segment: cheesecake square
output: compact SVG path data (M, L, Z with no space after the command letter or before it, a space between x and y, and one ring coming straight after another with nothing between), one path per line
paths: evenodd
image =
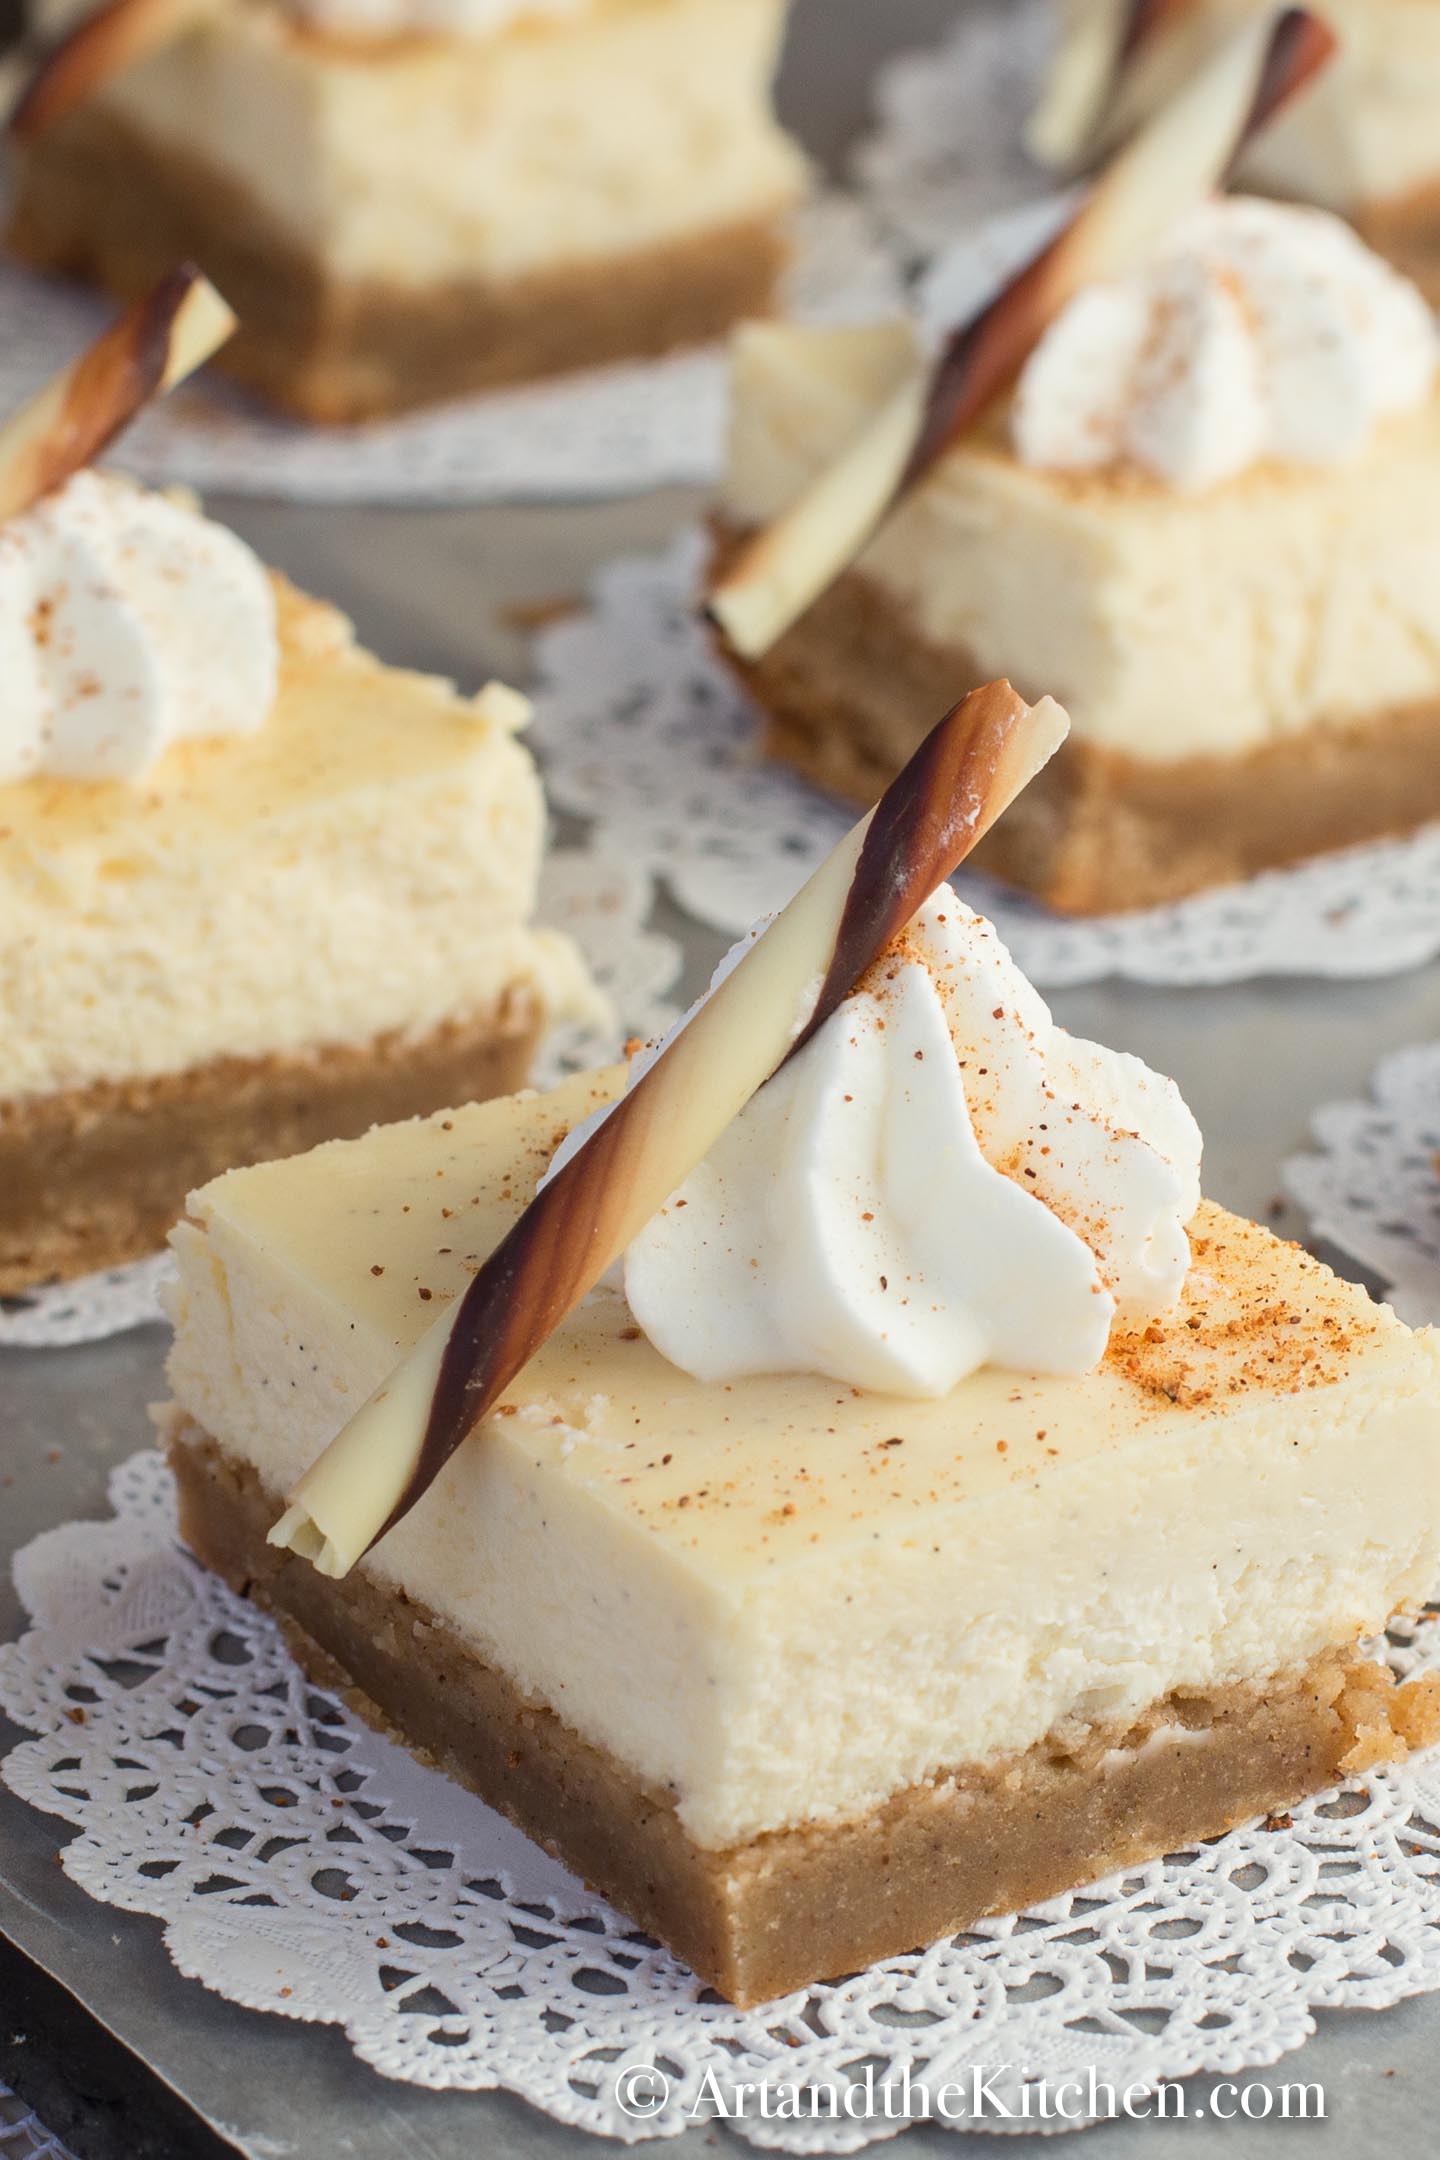
M182 260L195 260L224 291L243 324L218 364L305 419L350 422L435 400L704 342L771 304L786 252L782 221L803 190L804 162L773 120L768 92L784 21L784 0L593 0L432 11L421 6L236 0L100 84L87 100L16 146L10 245L38 267L92 278L128 297Z
M945 454L822 597L758 659L729 658L765 716L768 749L828 790L868 805L911 754L932 717L977 682L1007 675L1025 695L1051 689L1071 713L1071 739L975 854L975 862L1067 912L1099 913L1164 902L1329 850L1409 832L1440 814L1440 403L1432 391L1415 409L1386 417L1356 456L1321 466L1262 461L1204 490L1178 489L1135 469L1061 470L1023 463L1011 445L1008 412ZM914 329L899 322L854 330L748 325L735 338L731 449L716 517L715 576L820 475L918 362Z
M192 1187L229 1165L297 1152L338 1133L522 1085L538 1038L553 1018L598 1012L599 999L570 941L533 923L546 823L540 781L518 734L525 702L497 685L470 700L441 680L386 667L358 646L343 615L273 578L279 662L275 699L254 733L180 738L138 777L81 780L44 769L0 787L0 1293L158 1251ZM212 626L214 668L233 664L223 621ZM179 583L167 605L186 606Z
M625 1086L618 1068L227 1175L195 1195L177 1232L168 1432L186 1541L199 1558L277 1614L306 1667L513 1820L737 2003L757 2003L1225 1830L1433 1738L1438 1713L1431 1682L1397 1688L1363 1641L1430 1593L1440 1542L1440 1346L1291 1246L1207 1203L1191 1225L1192 1265L1181 1305L1165 1320L1113 1336L1104 1360L1078 1378L981 1368L939 1399L899 1399L798 1372L703 1383L667 1361L633 1323L623 1293L602 1285L563 1322L419 1503L342 1582L265 1542L294 1480L391 1371L513 1223L567 1132Z

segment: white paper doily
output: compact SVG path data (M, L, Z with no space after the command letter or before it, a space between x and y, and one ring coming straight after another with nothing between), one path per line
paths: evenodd
M692 604L704 551L703 537L690 531L661 555L621 559L600 574L591 609L548 628L536 644L538 687L532 735L555 803L595 820L609 847L664 879L686 910L732 936L787 899L847 827L855 814L758 754L758 725L752 710L714 654ZM1440 824L1411 839L1355 849L1164 907L1087 920L1065 919L974 874L958 881L967 899L992 918L1020 966L1041 988L1056 989L1114 976L1160 985L1220 984L1272 975L1381 976L1417 965L1440 950Z
M647 364L617 366L530 389L492 394L383 423L334 430L311 427L275 416L215 375L183 387L142 416L118 444L111 460L154 484L312 502L432 503L595 498L677 484L708 484L720 470L726 417L726 361L719 347ZM863 209L843 197L830 195L799 214L800 246L788 302L802 320L864 319L894 311L899 295L897 276ZM113 308L82 289L0 262L0 412L8 411L52 375L61 357L78 351L113 316Z
M1390 1302L1411 1325L1440 1324L1440 1043L1401 1050L1385 1060L1373 1076L1371 1100L1330 1105L1317 1112L1311 1123L1319 1152L1293 1157L1284 1167L1284 1184L1309 1215L1313 1231L1382 1279Z
M912 258L925 259L964 235L978 221L1029 199L1048 184L1044 172L1024 152L1022 136L1041 83L1054 14L1048 0L992 0L990 5L963 11L949 35L937 48L903 54L884 64L874 87L875 124L854 153L853 166L862 194L902 250Z
M158 1917L179 1970L248 2007L343 2025L357 2056L388 2076L439 2089L511 2089L561 2121L630 2140L678 2133L708 2071L723 2091L762 2077L843 2085L866 2062L938 2083L1001 2067L1000 2089L1093 2066L1118 2088L1208 2070L1227 2073L1271 2063L1308 2037L1317 2007L1379 2008L1440 1985L1440 1753L1305 1804L1273 1828L1255 1826L868 1971L749 2013L733 2010L480 1804L366 1730L296 1671L273 1625L175 1550L172 1488L159 1456L143 1452L113 1479L114 1518L51 1530L19 1554L15 1581L34 1626L0 1654L0 1705L37 1738L15 1746L0 1771L15 1793L78 1829L62 1855L68 1876L105 1903ZM900 2125L748 2120L737 2126L756 2142L795 2152L849 2150ZM637 2063L664 2067L671 2097L648 2121L625 2115L616 2099L617 2071ZM1440 1662L1440 1623L1429 1622L1389 1648L1398 1671Z
M169 1273L168 1255L160 1254L58 1284L53 1284L0 1300L0 1348L60 1348L103 1339L161 1319L160 1290Z
M43 2125L35 2114L24 2107L4 2086L0 2084L0 2160L74 2160L69 2150Z
M538 919L575 937L614 1012L614 1024L558 1027L543 1044L533 1075L536 1085L552 1085L566 1074L609 1060L628 1036L648 1038L664 1033L679 1010L669 999L684 962L676 940L646 928L654 894L653 881L644 866L602 846L552 850L542 872ZM0 1348L58 1348L101 1339L162 1318L158 1294L169 1273L167 1255L157 1254L137 1262L0 1301Z

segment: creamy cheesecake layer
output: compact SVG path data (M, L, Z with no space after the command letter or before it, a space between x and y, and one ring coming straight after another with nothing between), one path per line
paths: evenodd
M439 680L384 667L356 645L340 614L281 586L281 681L275 708L254 736L179 742L138 782L86 783L37 777L0 790L0 1096L20 1100L99 1083L177 1073L223 1058L253 1058L369 1043L388 1033L419 1036L495 1012L509 995L554 1013L587 1009L594 995L570 943L531 924L544 837L545 807L532 761L513 733L520 702L497 690L466 701Z
M1321 471L1262 466L1202 494L1177 493L1137 475L1060 475L1024 467L996 438L959 447L919 486L857 559L856 569L900 604L929 644L971 652L979 680L1007 674L1027 696L1048 689L1069 708L1074 741L1156 762L1256 750L1319 722L1346 726L1440 697L1440 398L1385 424L1353 464ZM829 463L913 361L912 332L898 323L854 332L749 326L737 336L730 461L722 499L727 520L744 527L770 522Z
M1211 1207L1198 1217L1188 1301L1174 1321L1116 1345L1101 1368L1076 1381L981 1371L941 1402L901 1402L797 1375L704 1387L658 1357L615 1292L598 1291L549 1343L422 1503L363 1563L368 1578L421 1604L508 1681L674 1804L691 1841L717 1851L773 1829L849 1820L932 1775L993 1762L1066 1729L1123 1726L1178 1691L1211 1692L1292 1673L1428 1594L1440 1552L1440 1349L1300 1253ZM222 1178L196 1196L178 1233L171 1384L181 1409L271 1491L285 1490L410 1345L525 1202L561 1134L620 1083L614 1074L370 1134L362 1141Z
M290 243L321 262L335 281L381 282L402 291L453 278L523 279L562 264L580 268L786 209L802 188L803 161L772 120L768 92L784 16L783 0L598 0L578 17L528 19L490 37L344 41L301 30L269 0L245 0L103 89L94 108L238 187Z

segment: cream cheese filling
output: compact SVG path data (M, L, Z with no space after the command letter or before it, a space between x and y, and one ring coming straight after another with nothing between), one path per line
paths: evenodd
M859 557L855 567L893 598L926 640L970 653L977 681L1006 674L1026 696L1049 690L1068 707L1075 740L1162 764L1201 754L1246 754L1319 723L1349 725L1440 696L1440 582L1432 573L1440 527L1440 397L1382 424L1357 459L1330 471L1260 466L1195 498L1129 475L1060 475L1026 468L995 439L958 448L913 492ZM743 527L770 523L834 458L914 360L913 332L899 323L853 332L749 325L736 336L730 459L721 502L728 517Z
M783 1826L848 1819L916 1781L1032 1746L1064 1718L1108 1725L1142 1713L1172 1691L1263 1682L1369 1630L1428 1592L1440 1553L1440 1348L1266 1233L1202 1207L1188 1314L1079 1380L977 1372L939 1403L904 1402L797 1375L705 1387L666 1363L632 1326L622 1296L602 1289L560 1330L414 1513L365 1562L377 1578L434 1609L489 1662L654 1789L672 1794L689 1835L719 1849ZM219 1180L197 1196L180 1232L171 1382L180 1407L280 1493L389 1370L527 1197L561 1134L620 1083L616 1074L545 1096L476 1107Z

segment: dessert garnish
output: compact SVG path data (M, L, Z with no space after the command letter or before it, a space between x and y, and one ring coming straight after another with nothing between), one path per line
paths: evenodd
M1066 225L969 322L947 335L937 356L900 387L846 452L771 526L749 542L710 592L708 610L736 652L749 659L765 653L857 554L896 504L1011 386L1048 325L1083 288L1139 264L1183 215L1204 203L1266 123L1327 63L1338 43L1325 22L1305 8L1289 6L1273 20L1240 29L1095 181Z
M103 84L169 43L206 14L215 12L218 0L105 0L105 4L87 13L42 57L33 76L11 110L7 128L19 141L32 141L76 108L89 101Z
M1169 70L1183 40L1176 35L1196 14L1196 0L1091 0L1067 23L1065 42L1043 104L1032 119L1027 134L1028 147L1045 164L1063 170L1080 170L1126 131L1126 120L1154 107L1141 87L1171 82Z
M746 1103L814 1036L860 978L1062 743L1069 720L1051 699L1030 708L1006 682L975 689L936 726L870 814L856 825L584 1142L552 1174L467 1288L299 1481L269 1539L311 1560L321 1573L340 1577L419 1501L454 1452L521 1369L709 1152Z
M192 265L176 269L125 310L118 320L0 429L0 525L27 510L85 466L150 402L202 365L235 329L236 318L218 292Z
M0 648L3 652L7 694L0 710L0 785L44 773L65 781L134 781L181 737L250 734L261 726L274 704L279 664L275 593L267 572L243 541L184 502L88 464L143 407L206 360L234 327L234 316L214 288L188 267L164 279L0 431Z
M1201 1134L1174 1083L1128 1056L1060 1030L991 927L947 888L935 894L854 985L800 1059L790 1060L733 1120L701 1163L629 1244L623 1262L623 1293L631 1316L656 1351L705 1386L776 1375L817 1375L864 1392L935 1402L983 1366L1076 1377L1100 1365L1115 1329L1130 1333L1167 1320L1183 1295L1191 1260L1187 1226L1200 1203ZM581 1125L555 1160L585 1136Z
M1125 0L1118 53L1122 61L1131 57L1158 28L1194 8L1194 0Z

